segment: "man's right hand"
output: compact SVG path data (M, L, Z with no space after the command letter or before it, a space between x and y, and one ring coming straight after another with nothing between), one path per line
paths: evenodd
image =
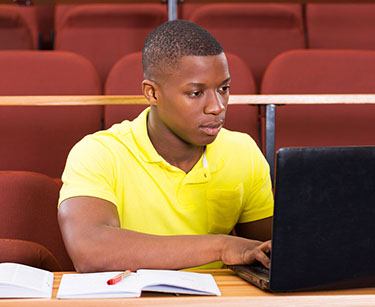
M271 240L265 242L254 240L252 240L234 236L225 236L224 241L223 247L221 253L221 260L224 264L229 265L249 264L255 261L261 262L266 268L270 268L270 260L267 254L271 253Z

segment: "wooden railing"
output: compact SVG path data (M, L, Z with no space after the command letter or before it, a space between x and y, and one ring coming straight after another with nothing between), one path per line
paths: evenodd
M375 94L358 94L354 95L230 95L229 104L256 105L262 105L266 107L265 124L265 154L271 169L271 176L273 181L275 162L275 114L277 106L281 105L300 104L375 104ZM94 105L112 105L147 104L147 100L142 96L109 96L102 95L98 96L0 96L0 106L71 106Z
M52 106L56 105L61 106L86 105L110 105L133 104L148 104L147 100L143 96L133 95L120 96L102 95L94 96L0 96L0 106L35 106L39 105L46 106ZM349 95L325 94L323 95L230 95L229 104L269 105L272 104L276 105L293 104L375 104L375 94L357 94Z

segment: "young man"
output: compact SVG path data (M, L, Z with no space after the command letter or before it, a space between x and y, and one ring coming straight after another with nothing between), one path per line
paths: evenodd
M146 40L143 51L143 68L144 72L143 91L151 106L132 122L125 121L110 128L85 137L72 149L67 161L59 203L59 222L67 249L77 270L81 272L146 268L163 269L177 269L205 265L212 268L219 267L223 264L245 264L257 260L269 267L269 260L265 253L270 252L270 240L273 203L268 165L255 143L248 135L222 129L229 97L230 77L226 57L220 44L205 30L193 23L179 20L167 22L155 29ZM228 235L235 226L239 236Z

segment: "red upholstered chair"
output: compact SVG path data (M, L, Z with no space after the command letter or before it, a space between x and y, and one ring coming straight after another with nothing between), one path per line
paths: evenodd
M375 3L348 3L320 4L312 3L306 5L306 19L309 48L333 49L375 49Z
M114 65L109 73L105 84L104 93L107 95L143 95L142 90L143 71L142 68L142 52L135 52L123 57ZM122 122L124 120L132 120L138 116L140 112L145 109L148 105L127 105L123 106L115 105L108 105L104 107L104 128L110 128L113 124Z
M243 105L229 105L227 109L226 118L224 127L228 129L248 133L260 145L259 132L259 109L257 106ZM234 54L226 53L231 77L231 84L230 93L235 95L248 94L256 94L257 90L253 75L249 68L243 59Z
M30 7L20 7L16 5L0 5L0 50L15 49L37 49L38 46L37 41L38 30L36 12L34 8Z
M78 4L62 4L58 3L60 4L55 5L54 22L54 28L58 27L61 23L62 23L63 19L68 12L78 6L76 5Z
M192 2L194 3L183 1L185 2L178 2L178 19L183 19L188 20L193 12L197 9L205 5L207 5L207 3L197 2L198 3Z
M103 116L103 106L51 107L36 106L10 107L0 106L0 113L0 170L25 170L34 171L46 174L52 177L60 177L62 173L68 153L73 145L85 135L101 129L101 124ZM21 95L96 95L101 94L101 86L99 78L92 64L86 59L78 55L69 52L49 51L0 51L0 95L6 96Z
M274 59L266 70L262 85L262 94L375 94L375 51L331 50L301 50L287 52ZM343 105L292 105L276 107L276 148L291 146L334 146L357 145L374 145L375 117L375 105Z
M57 207L59 192L59 186L50 178L44 175L32 172L8 171L0 171L0 209L1 213L0 222L0 238L7 239L30 241L41 245L50 251L57 260L63 270L74 270L73 265L65 249L58 224L57 217ZM21 243L19 244L13 242L8 244L9 248L21 249L21 252L29 249L31 253L38 255L38 246L33 246ZM41 259L35 261L46 262L44 261L53 262L46 251L41 249L40 251ZM1 249L1 257L5 257L6 252ZM17 250L13 252L13 256L17 257ZM4 242L0 246L4 247L8 243ZM9 257L12 252L8 250ZM21 259L23 255L18 255Z
M136 52L125 56L115 64L108 76L105 87L105 94L110 95L142 95L142 88L141 84L143 79L142 64L142 56L141 52ZM226 119L225 127L229 129L248 133L258 142L259 131L258 126L258 108L253 106L231 105L228 109ZM252 74L246 64L242 59L235 55L227 53L228 63L232 80L230 92L233 94L253 94L257 92ZM128 106L105 106L105 127L107 128L126 119L132 120L147 106L143 105L132 105Z
M56 9L56 32L55 49L72 51L82 55L89 59L93 63L97 70L102 81L104 82L111 67L123 56L130 53L142 50L143 44L146 37L155 27L168 20L166 6L161 4L89 4L85 5L78 5L64 12L63 17L58 13L59 5Z
M7 239L0 239L0 263L5 262L10 262L23 264L42 269L50 271L61 271L62 269L60 265L55 257L47 248L42 245L33 242L21 240Z
M197 9L191 14L189 20L197 23L205 28L217 38L227 52L233 53L239 56L247 63L253 74L257 85L259 86L262 76L267 65L274 57L283 52L292 49L300 49L305 47L304 31L301 5L297 4L248 4L221 3L217 4L208 4Z

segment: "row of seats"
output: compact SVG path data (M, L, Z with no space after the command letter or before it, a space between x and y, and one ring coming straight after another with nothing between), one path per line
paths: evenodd
M184 3L179 6L179 16L197 23L209 30L222 44L226 50L241 57L251 69L258 87L266 67L275 56L288 50L305 48L354 49L375 49L375 41L372 34L375 28L375 4L347 4L266 4L241 3ZM103 83L113 64L126 54L141 50L146 35L155 27L168 19L166 4L112 4L58 5L54 7L28 7L24 8L10 5L0 6L0 22L5 20L8 14L13 25L0 29L1 49L37 48L37 32L43 33L42 38L49 32L55 32L54 49L72 51L85 56L94 64ZM31 37L27 40L27 32ZM25 44L22 48L20 40ZM49 26L49 31L45 30Z
M0 208L1 212L0 229L0 262L17 262L52 271L67 271L74 270L72 262L66 251L57 221L57 205L60 187L56 182L47 176L38 173L18 171L0 171Z
M26 170L40 172L59 179L64 167L67 155L72 146L85 135L110 126L125 119L132 119L146 106L113 106L12 106L0 106L0 170ZM103 89L94 67L87 59L74 53L58 51L0 51L0 96L21 95L141 95L142 68L140 52L127 55L115 64L108 77ZM267 68L261 87L261 94L375 94L375 51L313 50L297 50L286 52L275 58ZM290 105L278 107L276 115L276 148L291 146L368 145L372 145L374 141L375 121L375 105ZM232 105L228 108L225 128L249 133L261 146L264 133L262 108L248 105ZM228 53L229 68L232 77L231 94L256 94L256 88L251 72L240 58Z

